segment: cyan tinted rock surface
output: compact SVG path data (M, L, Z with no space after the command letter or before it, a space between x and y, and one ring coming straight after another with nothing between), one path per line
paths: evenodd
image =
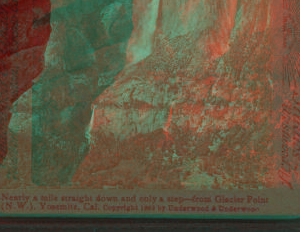
M52 1L51 22L52 31L45 55L46 71L37 78L32 90L32 114L30 110L30 91L16 102L14 117L10 125L12 133L32 138L31 177L34 184L41 186L69 184L81 188L261 188L275 184L274 177L276 158L270 159L272 152L272 98L274 90L272 79L276 74L273 68L275 46L270 33L274 17L274 4L266 0L249 1L245 0L193 0L189 1L147 0L144 5L137 1L86 1ZM32 117L32 133L26 125Z

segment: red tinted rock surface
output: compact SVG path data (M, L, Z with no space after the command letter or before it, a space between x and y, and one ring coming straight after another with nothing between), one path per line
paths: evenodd
M72 180L80 186L100 188L108 185L115 188L208 188L255 188L273 185L274 164L276 159L269 159L272 152L272 95L271 72L273 47L269 31L271 25L268 17L273 16L272 3L267 1L241 1L238 9L235 1L215 1L196 1L161 1L151 53L148 57L125 70L118 76L118 80L95 101L94 115L91 124L91 150ZM201 32L201 18L197 24L197 31L193 25L193 12L204 2L218 13L215 18L209 13L211 24L204 24ZM169 20L171 12L182 12L172 16L173 24L167 24L165 20ZM143 34L135 35L133 43ZM191 18L181 17L189 13ZM237 10L241 16L237 19ZM179 30L183 24L185 30ZM90 178L85 178L92 171ZM108 182L112 178L116 182Z
M13 0L9 1L1 1L0 6L0 23L1 27L0 34L0 87L1 91L0 100L0 141L1 145L0 156L0 164L7 153L7 133L8 125L11 115L10 109L13 102L19 98L22 94L32 86L32 82L42 71L44 67L44 55L51 29L50 24L50 11L51 7L50 0Z

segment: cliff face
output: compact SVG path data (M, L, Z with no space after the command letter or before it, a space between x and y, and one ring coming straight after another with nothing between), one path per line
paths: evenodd
M67 1L60 1L52 0L51 5L51 33L45 53L45 70L36 78L32 89L15 102L13 109L15 113L10 123L10 137L18 137L18 133L23 133L21 137L28 135L31 146L30 151L26 150L26 154L31 152L31 178L34 184L43 186L52 185L58 185L68 182L82 161L89 151L89 144L85 132L91 117L91 105L95 98L114 82L114 77L123 69L126 62L126 48L132 29L132 1L122 0L98 1L94 0L88 1L81 0ZM19 164L18 154L12 154L18 152L18 147L14 147L10 152L14 162L8 160L6 164L14 166ZM32 118L31 127L26 123L25 119ZM21 131L20 127L26 129Z
M7 141L8 125L11 117L11 113L12 104L25 92L33 85L33 80L41 73L44 68L44 55L51 29L50 24L50 11L51 7L50 0L42 0L38 1L28 0L14 0L10 1L0 1L0 60L0 142L1 146L0 151L0 165L7 154Z
M33 89L15 103L15 113L10 125L12 135L31 136L32 143L31 172L32 182L37 185L61 185L69 182L78 187L101 188L109 185L115 188L207 188L253 188L274 185L272 165L276 161L268 156L272 154L271 121L273 88L272 81L272 71L274 45L270 32L273 27L274 5L271 1L263 0L250 1L246 0L155 0L131 1L125 0L99 1L75 0L63 1L53 0L51 16L52 31L45 54L46 70L37 79ZM19 130L24 125L32 118L32 132L28 129ZM32 114L28 101L32 96ZM24 120L20 120L22 113Z
M90 127L91 150L72 180L80 186L99 187L110 185L115 187L172 188L255 188L274 184L272 165L273 160L269 156L272 152L272 99L273 95L272 76L272 45L270 35L270 19L272 15L272 3L265 1L193 1L149 1L143 10L134 11L135 25L129 44L127 65L117 77L117 81L93 102L93 116ZM89 179L84 178L92 169L93 175ZM141 24L147 18L148 24ZM113 175L115 181L110 182Z

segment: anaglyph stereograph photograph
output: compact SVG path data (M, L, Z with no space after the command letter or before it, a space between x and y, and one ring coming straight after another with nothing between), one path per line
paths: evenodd
M299 47L299 21L300 2L293 0L280 1L259 0L63 0L1 1L0 55L1 87L1 144L0 189L34 188L117 189L257 189L274 188L284 181L289 188L292 182L299 182L297 154L300 154ZM282 15L283 9L292 9L285 19Z

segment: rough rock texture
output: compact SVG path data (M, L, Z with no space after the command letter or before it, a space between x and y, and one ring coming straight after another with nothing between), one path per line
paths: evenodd
M244 2L239 5L234 1L219 1L214 4L210 1L162 1L152 47L152 53L146 58L124 70L121 77L94 102L94 111L91 123L91 150L73 178L74 182L80 186L100 188L104 186L113 186L121 188L238 188L260 188L274 184L272 165L276 162L270 158L272 151L272 124L271 120L273 88L271 78L271 48L268 19L271 9L271 4L264 1ZM87 174L93 172L91 178L86 178ZM171 12L180 12L181 8L183 13L171 14ZM198 8L204 10L200 15ZM181 15L190 15L187 18Z
M44 0L34 1L32 0L16 0L12 1L1 1L0 5L0 54L0 138L1 149L0 150L0 165L7 154L7 140L8 126L11 115L11 106L22 94L32 86L32 80L40 74L44 67L44 55L50 32L50 0Z
M182 188L194 189L219 188L261 188L274 186L277 157L273 155L273 137L272 105L274 89L273 79L278 75L275 68L277 43L274 38L276 26L276 11L274 2L266 0L175 0L143 0L145 4L138 0L113 0L109 1L77 0L60 1L51 0L51 26L52 30L45 54L45 70L36 80L35 85L14 103L14 112L10 125L10 158L6 159L6 169L2 169L0 174L7 172L8 180L1 179L3 185L11 187L33 184L40 186L71 186L75 188ZM14 183L10 174L17 169L19 173ZM14 153L22 154L16 163L12 157ZM13 144L14 137L18 137L19 145ZM27 167L22 167L21 162L26 162Z

